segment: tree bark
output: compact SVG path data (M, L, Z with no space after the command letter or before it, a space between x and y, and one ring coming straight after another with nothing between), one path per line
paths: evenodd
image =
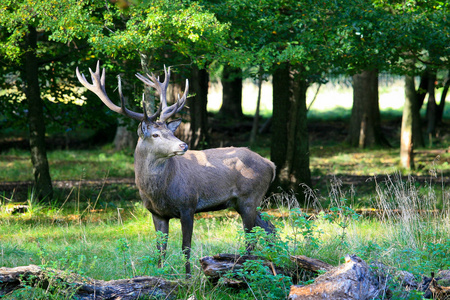
M277 165L277 172L274 186L279 187L286 191L291 190L295 193L299 202L305 202L304 185L311 186L311 178L309 166L309 140L307 126L307 122L306 93L308 85L300 72L301 68L296 69L292 66L284 65L274 72L273 81L273 105L271 155L272 161Z
M156 112L157 106L155 94L154 89L144 84L144 99L149 115L154 114L152 113ZM139 52L140 57L141 67L145 75L146 74L150 74L153 73L149 70L149 66L151 62L152 57L153 56L143 52Z
M292 92L289 87L289 65L284 63L281 67L276 69L273 74L273 106L271 130L272 130L271 143L271 159L277 167L275 181L273 185L277 187L281 185L280 174L280 169L284 164L286 160L286 151L288 142L288 116L291 105L290 101Z
M226 117L230 117L236 119L243 118L242 105L242 70L239 68L235 68L225 65L223 69L222 80L222 105L220 109L219 113Z
M307 299L331 299L338 300L361 299L373 299L380 296L384 296L387 291L387 286L379 281L375 273L363 260L356 256L346 256L346 262L320 276L315 279L313 284L302 286L291 286L290 294L288 300Z
M421 107L422 108L425 98L427 94L428 88L428 84L430 75L430 71L431 70L427 69L422 73L420 80L419 86L417 92L417 108L420 112Z
M29 26L29 31L25 38L25 53L23 57L23 77L25 84L25 90L28 106L29 144L30 143L31 158L33 167L33 173L35 180L34 193L39 199L51 200L53 196L53 190L47 157L45 139L45 120L43 110L43 102L40 93L38 60L36 56L37 44L37 33L35 27Z
M303 255L299 255L297 256L291 256L290 258L299 268L316 273L320 271L329 271L334 268L333 267L333 266L327 263L317 259L307 257Z
M403 109L401 132L401 146L400 150L401 166L406 169L414 169L414 162L413 151L414 147L413 140L414 117L415 107L415 103L417 103L417 95L415 90L414 77L406 74L405 79L405 101Z
M116 151L129 150L134 150L136 146L137 140L137 136L134 130L130 131L127 126L121 125L119 125L116 130L116 132L113 143Z
M258 131L259 126L260 110L261 97L262 87L262 80L263 82L262 73L262 68L260 68L260 72L258 77L258 91L256 107L255 113L253 121L252 128L249 141L250 145L252 145L255 143Z
M430 75L428 79L428 83L427 90L428 94L427 109L426 116L427 114L427 134L429 138L429 142L431 146L432 140L436 130L436 108L435 89L436 73L432 71L431 71Z
M80 299L116 299L129 300L140 299L144 297L167 299L175 299L178 291L179 282L171 281L156 277L146 276L135 277L131 279L112 280L110 281L97 280L75 274L53 269L43 269L34 265L11 268L0 268L0 297L8 294L15 290L30 286L43 288L52 293L62 294L69 298Z
M442 124L443 114L445 107L446 97L449 89L450 87L450 70L447 76L444 81L443 91L442 92L440 101L438 107L437 105L436 118L436 123L438 124Z
M353 76L353 103L349 135L349 141L352 146L362 148L375 146L377 145L384 146L389 144L383 135L381 129L381 125L378 94L378 74L377 70L369 70Z
M189 109L190 129L189 127L190 137L188 142L190 149L200 149L207 148L209 144L207 105L207 101L209 77L206 69L200 69L194 65L192 73L192 92L195 93L195 97L190 98Z
M133 151L135 148L138 138L136 131L137 125L137 121L123 116L117 115L118 126L117 127L113 142L115 150L118 151L126 150ZM123 98L124 98L126 107L130 108L136 111L141 110L140 106L143 103L139 103L139 108L135 108L131 107L131 103L133 103L127 95L131 95L134 88L133 84L126 78L121 80L122 87L123 91ZM148 89L147 91L148 86L144 85L145 93L144 98L146 102L146 108L150 107L148 113L153 113L152 106L154 106L154 98L153 94L149 94Z

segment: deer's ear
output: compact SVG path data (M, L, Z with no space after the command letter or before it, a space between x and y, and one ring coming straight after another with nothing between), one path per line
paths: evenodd
M144 138L150 135L148 126L147 125L145 122L141 122L138 127L138 128L137 132L139 137Z
M167 125L168 129L172 131L173 132L175 132L177 128L178 128L182 121L181 119L177 119L167 123Z

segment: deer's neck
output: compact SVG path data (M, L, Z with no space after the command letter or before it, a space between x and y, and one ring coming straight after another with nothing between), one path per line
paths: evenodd
M171 169L174 164L173 157L161 157L154 154L141 144L139 140L135 152L135 180L138 188L151 193L155 189L160 189L165 186L171 179Z

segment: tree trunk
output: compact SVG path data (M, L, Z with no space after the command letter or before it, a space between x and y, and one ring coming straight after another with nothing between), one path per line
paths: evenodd
M271 153L272 161L277 165L277 174L274 186L279 186L284 190L291 190L295 193L299 202L303 203L305 199L304 190L304 185L311 186L311 176L309 166L309 139L307 127L307 122L306 93L308 86L307 82L295 68L285 64L281 69L275 71L273 78L273 108Z
M118 124L113 142L115 150L118 151L127 150L132 151L135 149L138 138L136 131L137 125L137 121L123 116L118 116ZM123 97L125 101L125 106L135 111L143 110L141 107L142 103L140 103L138 108L131 107L132 102L127 95L131 95L134 88L133 84L125 78L124 80L121 80L122 88L124 92ZM154 99L154 95L149 93L147 89L148 85L144 85L144 98L146 102L146 107L151 109L148 109L148 113L153 113ZM145 72L149 73L147 69ZM140 63L143 63L142 59Z
M243 118L242 105L242 70L239 68L235 68L225 65L223 70L222 79L222 105L219 113L226 117L230 117L236 119Z
M361 148L370 147L377 145L389 145L389 144L382 134L381 127L378 92L378 73L375 69L370 71L364 71L361 73L353 76L353 104L350 124L349 141L352 146Z
M289 87L289 65L284 63L281 67L276 69L273 74L273 102L272 123L271 128L272 132L271 141L271 159L277 167L275 180L273 186L277 189L281 184L280 171L286 160L286 151L288 142L288 117L291 105L290 101L292 92ZM273 192L277 192L279 190L273 190Z
M146 104L147 109L147 113L150 115L156 112L157 106L156 100L155 93L154 89L144 84L144 100ZM147 54L143 52L139 52L141 64L142 69L144 74L149 74L153 73L149 70L149 66L151 62L152 56Z
M421 77L418 90L417 91L417 108L420 112L420 110L423 105L428 89L428 84L430 75L430 71L431 70L427 69L422 73Z
M405 79L405 101L403 111L401 131L401 146L400 150L401 166L406 169L414 169L413 145L413 129L415 105L417 101L414 81L414 77L406 74Z
M116 151L129 150L134 150L136 146L137 140L137 136L135 132L135 130L131 131L129 130L127 126L125 126L119 125L117 128L113 143Z
M195 97L190 98L189 102L190 137L188 142L190 149L202 149L208 147L209 143L207 112L207 101L209 77L206 69L200 69L196 66L194 66L192 74L192 93L194 93Z
M253 121L252 128L249 141L251 146L255 143L258 131L259 126L260 110L261 97L263 76L262 72L264 71L260 67L260 71L258 81L258 91L256 107L255 113Z
M25 90L28 106L29 139L34 178L35 178L34 194L40 199L51 200L53 196L53 191L46 151L45 136L45 125L43 109L43 102L40 96L40 89L38 76L39 72L38 65L38 60L36 56L37 42L37 33L35 27L29 26L29 32L25 37L25 53L23 57L23 77L25 84Z
M450 70L447 76L444 81L443 91L442 92L440 101L438 107L437 105L436 118L436 122L437 124L441 124L442 123L444 108L445 110L445 103L447 94L450 87Z
M427 134L429 138L429 144L432 145L432 140L436 130L436 109L435 88L436 74L435 72L431 72L431 73L428 80L428 90L427 113L426 111L427 119Z

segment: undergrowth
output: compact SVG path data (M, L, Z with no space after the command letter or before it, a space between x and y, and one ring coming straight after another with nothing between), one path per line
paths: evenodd
M199 299L285 299L292 283L310 284L317 275L296 269L291 265L291 256L304 255L322 260L333 265L339 265L347 254L356 254L368 263L375 263L410 272L420 281L422 276L450 267L450 200L448 188L432 176L425 185L419 184L411 177L405 181L396 173L381 182L374 176L376 192L371 199L373 210L359 212L354 205L357 200L354 189L346 190L337 177L330 182L328 194L325 198L312 190L307 192L308 204L301 208L291 193L282 193L267 200L272 204L277 203L277 210L262 208L262 216L274 223L277 229L275 234L269 237L261 228L255 228L251 233L244 233L239 217L231 211L198 214L194 227L192 257L193 275L189 281L184 281L184 259L180 248L181 228L178 220L171 221L171 232L168 238L168 251L161 268L157 268L159 255L156 249L157 240L167 240L154 232L150 214L138 203L117 202L113 205L102 201L102 194L87 201L68 200L50 205L33 202L28 203L29 209L24 212L11 215L8 206L8 199L2 198L0 209L0 266L10 267L33 264L103 280L126 278L143 275L161 276L167 279L176 279L185 282L177 298L186 299L194 295ZM260 256L262 260L270 260L275 265L291 270L290 275L274 274L268 265L258 261L247 261L237 273L227 275L245 282L247 288L235 291L220 284L214 285L204 277L198 259L204 256L220 253L243 254L249 242L257 244L252 254ZM54 281L54 286L46 289L36 289L30 285L4 298L11 299L27 297L34 299L69 299L73 292ZM389 283L395 299L420 297L420 293L404 291L393 276ZM436 193L436 185L440 186L440 192Z

